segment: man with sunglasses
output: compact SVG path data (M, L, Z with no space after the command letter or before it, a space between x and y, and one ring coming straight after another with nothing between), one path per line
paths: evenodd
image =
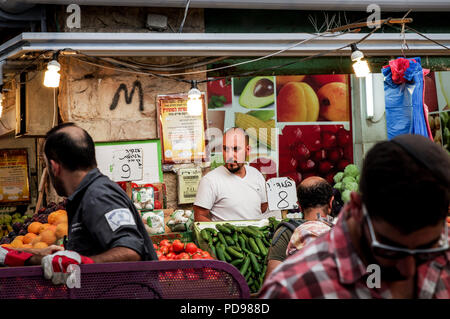
M351 200L344 207L339 216L339 221L329 233L309 244L299 252L288 258L270 277L262 288L260 296L266 298L439 298L450 299L450 260L448 226L445 222L450 198L450 156L442 148L423 136L415 135L400 135L391 140L378 143L368 152L364 162L360 182L360 193L351 193ZM379 283L374 286L372 280L374 275L379 277Z

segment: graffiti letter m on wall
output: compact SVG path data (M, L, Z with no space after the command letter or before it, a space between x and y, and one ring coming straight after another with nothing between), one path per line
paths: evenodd
M110 106L110 110L114 110L117 106L119 101L121 91L124 91L124 95L126 104L131 104L136 88L138 89L139 103L139 109L140 111L144 111L143 99L143 90L140 81L136 80L133 84L130 94L128 94L128 92L126 84L122 83L116 91L111 104Z

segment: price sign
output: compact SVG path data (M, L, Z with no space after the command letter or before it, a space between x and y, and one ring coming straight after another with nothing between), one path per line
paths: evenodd
M291 178L287 177L271 178L266 182L266 186L267 196L269 206L269 210L283 210L294 209L298 208L297 200L296 184Z
M117 182L124 181L138 181L143 179L143 153L141 148L135 148L131 147L120 150L115 151L113 154L113 164L112 169L113 181Z

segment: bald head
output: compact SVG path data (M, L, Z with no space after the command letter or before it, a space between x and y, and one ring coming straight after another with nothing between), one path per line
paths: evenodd
M328 207L330 203L333 196L333 191L331 185L324 179L318 176L313 176L308 178L307 178L300 183L297 189L297 192L299 203L303 211L307 210L311 208L324 207Z
M65 168L70 171L85 170L89 170L96 167L97 165L95 157L95 145L90 135L83 129L77 126L73 123L64 123L52 128L47 134L44 149L45 155L48 161L53 160L58 163L59 163Z

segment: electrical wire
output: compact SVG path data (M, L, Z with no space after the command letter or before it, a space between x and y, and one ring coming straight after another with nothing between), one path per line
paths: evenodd
M187 16L188 11L190 2L192 0L188 0L185 8L184 16L182 22L178 31L178 33L181 33L184 26L185 21Z

